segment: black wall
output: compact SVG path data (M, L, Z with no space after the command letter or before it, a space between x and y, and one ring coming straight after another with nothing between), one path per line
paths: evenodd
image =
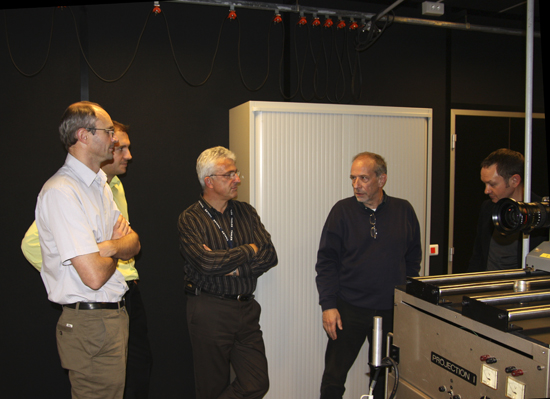
M352 44L352 37L336 30L296 28L297 14L283 14L284 26L272 26L273 11L237 9L238 21L226 21L227 8L161 2L162 15L150 15L153 2L61 8L6 9L0 25L7 27L8 41L0 39L0 118L2 181L1 211L3 268L0 290L3 319L0 357L4 366L0 395L7 398L69 398L69 382L58 361L54 330L59 311L48 302L39 274L27 263L20 250L21 239L34 218L35 201L43 183L62 165L66 154L58 139L57 125L67 105L85 98L101 104L114 119L130 125L133 159L124 181L132 224L141 237L142 250L137 263L141 278L141 289L149 319L149 331L155 359L151 390L151 398L193 398L193 373L185 320L182 272L176 226L179 213L197 199L200 189L193 166L200 151L215 145L228 146L228 109L250 100L286 101L295 91L301 75L304 81L304 97L299 93L290 101L334 102L386 106L433 108L433 132L431 242L440 246L440 256L430 258L430 274L445 273L447 265L449 166L449 116L451 108L523 111L525 102L525 37L481 33L399 24L391 25L373 46L360 54L361 78L356 77L355 100L349 89L349 65L343 64L348 90L342 94L340 69L334 58L330 58L328 75L323 67L322 42L332 53L331 40L336 40L340 52L345 41ZM535 40L534 112L544 112L540 39ZM341 1L337 7L375 13L382 8L363 2ZM208 76L219 37L219 47L210 77L205 84L195 88L184 81L173 58L171 44L183 75L192 83L200 83ZM250 91L242 84L237 54L240 27L241 68L248 87L258 87L269 69L267 81L260 90ZM319 67L315 75L311 53L304 50L309 30ZM328 83L329 97L311 99L314 75L318 78L317 93L322 96ZM308 57L303 75L295 70L295 42L301 67L305 53ZM302 5L334 7L334 2L303 0ZM81 56L78 37L85 48L93 73ZM478 175L473 175L470 189L483 190ZM45 60L45 66L36 76L26 77L15 68L14 63L27 74L38 71ZM280 68L284 32L286 58ZM477 215L479 204L468 204ZM492 137L479 137L482 142Z

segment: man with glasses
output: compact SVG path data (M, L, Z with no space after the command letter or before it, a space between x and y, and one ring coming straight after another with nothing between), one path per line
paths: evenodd
M118 259L117 268L124 276L129 288L124 297L125 305L129 315L129 328L128 353L124 399L137 398L144 399L148 397L150 376L152 364L152 356L149 342L146 315L138 284L139 280L139 275L135 265L135 258L127 260ZM114 130L118 141L114 144L113 159L102 162L101 168L106 174L107 182L113 194L113 199L124 218L128 221L128 208L123 185L118 176L126 173L129 162L132 158L130 149L129 126L113 120ZM42 258L38 232L36 222L33 222L23 238L21 248L26 259L40 272L42 267Z
M187 297L187 321L193 352L197 399L236 398L254 399L263 397L269 388L269 383L264 344L259 324L260 306L254 299L257 278L277 264L277 255L270 237L254 208L249 204L235 200L241 180L235 164L236 156L225 147L214 147L204 151L197 160L196 169L203 192L198 201L185 210L180 216L178 222L181 252L184 258L185 286ZM235 378L230 384L230 365L235 372Z
M128 316L122 299L128 288L123 275L117 268L118 259L129 260L140 251L139 238L117 208L104 171L100 168L102 163L113 159L113 152L117 141L112 120L106 111L97 104L84 101L70 105L63 115L59 129L61 140L68 152L65 163L44 185L38 197L35 214L43 262L41 274L50 301L62 305L63 311L56 328L57 344L62 366L68 370L73 398L122 398L124 390L128 334Z
M372 344L373 317L382 316L383 342L386 336L393 328L393 298L395 286L406 282L406 276L418 276L422 256L419 224L413 208L407 200L388 196L383 189L387 179L387 164L379 154L364 152L355 156L352 163L350 176L354 195L336 203L328 215L321 236L316 267L316 280L322 311L323 326L329 338L325 356L325 368L321 385L321 399L341 399L344 393L347 374L354 362L366 338ZM374 389L374 398L383 398L385 385L381 377ZM371 369L371 379L375 375ZM373 351L369 346L369 355Z

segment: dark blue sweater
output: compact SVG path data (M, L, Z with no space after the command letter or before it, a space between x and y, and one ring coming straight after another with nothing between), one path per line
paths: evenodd
M377 239L372 238L370 233L371 227L370 216L373 211L367 208L354 197L344 199L336 203L329 214L322 232L316 266L317 275L316 280L320 298L319 302L323 311L336 307L336 299L340 298L349 304L363 308L383 310L393 308L393 298L395 286L406 282L406 276L418 276L422 254L420 235L420 227L414 209L408 201L384 195L384 199L374 213L376 218Z

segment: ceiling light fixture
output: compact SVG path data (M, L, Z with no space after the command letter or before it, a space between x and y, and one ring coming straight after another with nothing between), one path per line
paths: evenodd
M424 1L422 4L422 15L435 16L442 16L444 13L444 4L440 2L436 2Z

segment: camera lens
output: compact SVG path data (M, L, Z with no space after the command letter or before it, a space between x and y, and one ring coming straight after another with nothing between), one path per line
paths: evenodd
M513 200L514 199L506 198L498 201L495 206L492 217L493 223L498 231L507 235L519 232L529 234L533 229L548 227L550 224L550 207L548 202L526 203Z

